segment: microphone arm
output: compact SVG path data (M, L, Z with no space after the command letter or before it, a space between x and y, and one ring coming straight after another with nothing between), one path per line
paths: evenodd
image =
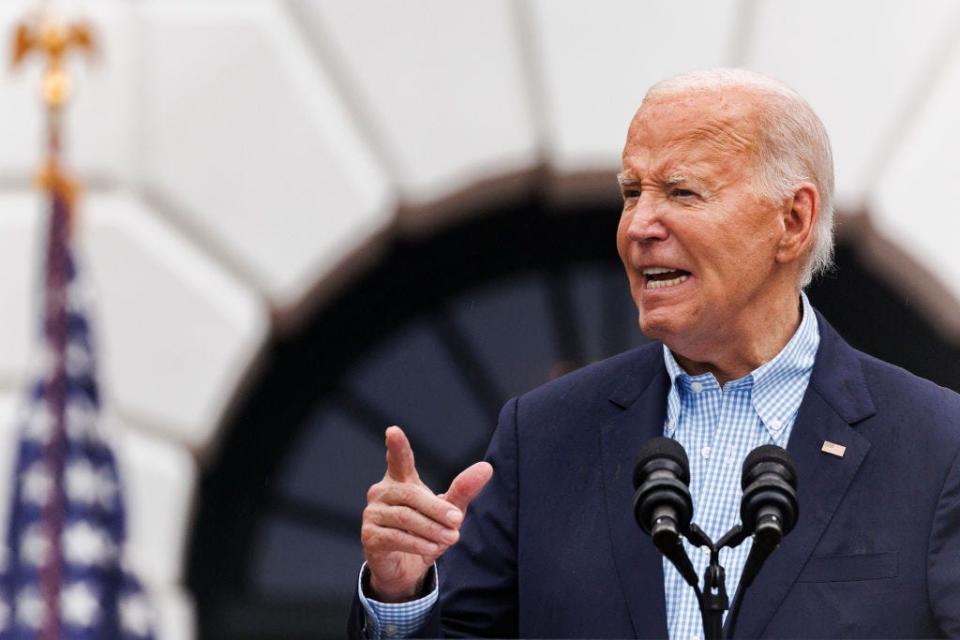
M694 588L699 600L701 594L699 586L699 581L694 567L686 551L682 542L682 538L678 536L669 541L666 537L654 538L655 545L658 549L674 566L689 585ZM692 528L697 525L691 525Z
M756 535L751 549L748 555L736 594L730 610L727 627L727 638L733 638L745 593L752 584L769 555L775 550L779 543L771 545L771 541L767 538ZM739 541L728 546L735 547L747 537L745 534ZM739 524L734 529L742 529Z

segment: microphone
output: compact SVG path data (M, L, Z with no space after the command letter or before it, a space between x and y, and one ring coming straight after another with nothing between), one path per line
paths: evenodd
M681 535L688 535L691 527L692 501L688 487L690 478L688 458L682 446L674 440L664 437L657 437L648 441L641 447L633 473L634 499L634 516L641 529L651 536L656 547L678 570L683 578L699 593L698 576L683 546Z
M750 452L744 462L741 479L743 494L741 505L741 522L746 534L754 536L754 544L769 553L779 545L783 537L793 529L798 517L798 503L796 491L797 475L792 459L785 449L774 445L763 445Z
M763 445L750 452L744 461L741 478L743 493L741 504L741 531L737 533L735 545L748 536L754 535L753 545L747 557L738 588L727 622L727 638L733 638L745 594L753 582L767 558L779 545L782 540L795 526L799 513L796 491L797 473L791 457L784 448L773 445Z
M692 501L688 487L690 478L688 458L682 446L674 440L664 437L657 437L646 442L639 452L633 475L633 485L636 491L634 497L634 513L636 521L643 531L652 537L657 547L661 548L662 543L672 544L689 531L692 514Z

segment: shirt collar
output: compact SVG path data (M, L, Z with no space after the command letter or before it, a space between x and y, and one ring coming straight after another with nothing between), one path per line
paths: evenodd
M775 357L737 381L731 381L728 385L751 387L751 402L762 423L776 441L797 412L813 366L820 338L815 315L806 294L801 292L801 323L791 339ZM680 390L686 392L695 384L718 387L715 379L711 373L691 376L682 369L669 349L665 344L663 348L665 366L671 381L671 386L667 399L667 424L665 428L667 435L672 435L679 420L681 405ZM796 392L784 394L784 390Z

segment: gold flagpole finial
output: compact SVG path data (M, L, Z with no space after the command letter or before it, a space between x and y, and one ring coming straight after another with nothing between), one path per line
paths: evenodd
M94 39L90 28L86 23L78 22L68 23L48 12L43 11L17 25L15 29L12 56L13 67L19 66L31 53L38 53L46 58L46 65L43 77L43 98L50 109L60 109L69 97L70 87L70 80L65 68L65 60L68 54L74 50L79 50L89 55L95 52Z
M47 156L35 180L41 188L66 199L71 204L79 191L79 185L65 173L61 166L60 152L61 148L62 111L70 97L71 83L65 64L70 52L80 51L92 57L96 50L92 29L84 22L66 22L42 7L15 27L12 46L12 65L15 69L33 54L39 54L45 61L42 79L42 94L47 113Z

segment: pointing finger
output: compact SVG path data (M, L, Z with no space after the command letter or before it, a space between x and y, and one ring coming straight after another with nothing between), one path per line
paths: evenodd
M387 475L393 479L401 482L419 479L415 466L414 455L408 439L402 430L396 426L391 426L386 431L385 436L387 451Z
M493 473L493 468L488 462L479 462L472 465L460 473L452 482L449 489L444 495L444 499L455 506L463 512L465 512L469 504L480 492L491 478Z

